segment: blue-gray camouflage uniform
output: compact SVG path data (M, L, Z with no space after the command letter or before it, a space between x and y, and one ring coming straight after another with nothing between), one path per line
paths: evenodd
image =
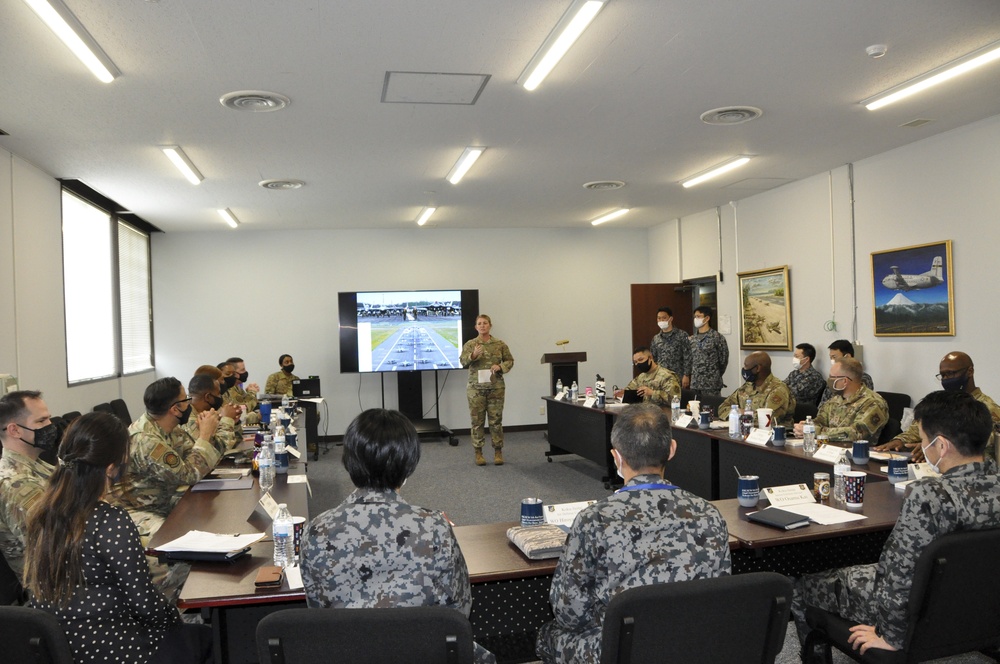
M668 331L658 333L651 339L650 350L655 362L659 365L671 371L679 377L691 376L692 367L691 346L688 333L675 327Z
M503 436L502 419L505 396L504 375L512 369L514 360L506 343L494 337L484 342L477 337L465 343L459 358L462 366L469 368L469 379L467 391L471 420L471 435L473 447L480 449L485 445L484 425L488 414L491 441L493 448L500 450L503 446ZM501 367L501 371L492 374L490 382L480 384L477 371L491 368L495 364ZM483 351L478 358L472 360L472 353L476 346L482 344Z
M449 523L441 512L410 505L394 491L356 489L339 505L312 520L302 538L302 576L308 606L312 608L372 608L444 606L460 611L468 617L473 604L466 562ZM495 662L493 654L476 645L476 662Z
M711 328L705 333L696 333L690 337L690 344L692 356L692 363L690 375L690 389L697 390L703 395L720 396L724 384L722 378L728 364L729 356L728 344L725 339L717 330Z
M666 484L658 475L638 475L630 480L622 490L582 510L576 517L552 581L550 594L555 620L542 626L537 637L536 649L543 662L564 664L595 663L600 659L602 625L607 606L615 595L627 589L654 584L729 575L731 568L727 526L718 510L706 501L681 489L627 489L644 484Z
M55 467L40 459L33 459L10 449L4 449L0 464L0 550L17 577L21 577L25 544L24 535L27 512L43 493Z
M805 606L809 605L838 614L847 619L874 626L877 633L893 648L903 647L908 619L908 603L916 561L929 543L951 532L1000 528L1000 480L993 462L974 462L951 468L939 478L926 478L914 483L903 504L899 518L884 547L878 563L831 570L817 574L804 575L796 583L792 610L801 640L809 632L804 619Z
M816 404L821 394L827 389L825 380L821 373L812 366L808 366L805 370L793 369L788 375L784 381L798 402L806 404Z

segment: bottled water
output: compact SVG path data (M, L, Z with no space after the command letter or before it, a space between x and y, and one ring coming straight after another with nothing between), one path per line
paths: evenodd
M282 503L278 507L278 511L272 525L273 540L274 546L273 565L283 568L295 565L293 523L286 504Z
M555 394L558 395L562 393L563 391L563 384L561 378L557 380L555 388Z
M740 419L740 434L744 439L748 436L753 428L754 415L751 400L747 398L745 409Z
M282 413L288 413L290 402L289 397L287 395L283 395L281 405L282 403Z
M675 395L672 399L671 404L671 416L672 422L676 422L680 416L680 400L679 396Z
M274 466L276 474L287 474L288 468L288 456L286 448L284 428L279 423L274 435Z
M847 450L845 448L837 462L834 466L834 480L833 495L835 500L843 502L846 498L845 487L844 473L851 470L851 460Z
M815 424L813 422L811 416L807 416L805 423L803 425L803 451L807 454L812 455L817 451L816 434Z
M266 492L270 491L274 484L275 469L274 466L274 454L273 445L270 435L266 435L258 456L259 482L262 491Z
M577 382L574 380L571 385L570 390L570 400L574 402L578 399L578 391L579 390Z
M738 406L736 404L732 404L728 418L729 426L729 436L732 438L736 438L740 437L741 429L741 417Z

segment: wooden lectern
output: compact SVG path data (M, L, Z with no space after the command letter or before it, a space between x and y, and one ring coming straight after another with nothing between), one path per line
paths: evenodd
M547 394L554 394L557 381L561 380L564 386L569 387L573 381L578 381L579 386L578 363L587 361L587 352L565 352L561 353L547 353L542 356L541 363L550 365L550 382Z

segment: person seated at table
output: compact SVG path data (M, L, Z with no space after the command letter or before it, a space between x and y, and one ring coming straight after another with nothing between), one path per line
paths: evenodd
M731 568L727 526L717 508L701 498L670 484L664 478L665 466L676 450L676 442L672 439L670 417L661 409L650 404L638 404L623 409L611 432L612 456L625 485L618 492L582 510L576 517L551 584L550 599L555 619L539 628L535 651L545 664L557 662L596 662L600 659L602 625L607 606L615 595L632 587L729 575Z
M225 362L233 366L237 380L231 388L222 395L227 402L245 407L246 412L246 424L251 425L258 424L260 419L257 396L260 390L258 383L246 383L249 375L243 358L233 356Z
M237 445L242 440L235 430L235 425L239 420L240 410L236 405L224 402L220 392L219 380L206 373L196 373L189 382L187 392L191 399L191 404L196 418L203 413L212 412L218 416L218 425L210 441L217 450L222 454ZM192 440L197 440L200 434L198 419L190 419L184 426Z
M846 357L854 359L855 350L853 345L849 340L841 339L833 342L828 346L830 363L832 363ZM868 373L862 372L861 381L868 389L874 391L873 381L871 377ZM836 394L828 385L824 391L819 404L821 406Z
M180 498L186 486L195 483L211 471L221 458L221 452L211 441L218 427L219 415L211 410L196 415L197 428L191 431L185 427L194 411L180 381L173 377L165 377L152 382L144 392L145 413L129 427L130 439L130 461L123 480L130 490L114 497L116 503L127 509L144 539L152 536Z
M809 404L816 404L820 398L826 387L826 382L821 373L813 366L816 355L815 347L807 343L796 345L792 362L793 368L784 381L791 391L798 403Z
M631 380L625 389L636 390L638 395L645 402L669 407L674 396L680 397L681 390L679 377L675 373L656 363L649 348L641 345L633 351L633 364L641 373ZM624 390L617 390L614 395L619 398L624 394Z
M936 377L941 383L942 389L949 391L965 391L988 407L995 428L1000 427L1000 406L975 385L973 361L969 355L960 351L953 351L944 356L939 363L939 372ZM913 422L907 429L885 444L874 448L878 451L895 451L902 450L911 452L913 461L921 463L924 459L920 444L920 440L917 422ZM985 448L984 457L997 462L996 446L991 444Z
M302 538L302 578L309 608L378 608L446 605L469 616L473 602L466 562L445 514L407 503L398 493L419 462L421 445L412 423L398 411L370 408L355 418L344 433L343 464L356 488L340 505L313 518ZM476 644L476 662L496 662L493 654Z
M859 361L851 357L843 357L831 366L828 386L836 395L821 406L814 421L817 434L825 434L833 441L845 441L866 440L873 444L878 441L880 432L888 421L888 410L886 402L879 394L871 390L862 383L863 368ZM801 437L803 421L794 425L795 436Z
M792 424L797 400L787 385L771 373L771 358L766 352L757 351L750 354L745 358L741 375L745 382L719 405L718 414L719 418L727 418L732 405L736 405L741 412L745 409L746 401L750 399L754 414L758 408L768 408L772 410L773 423L788 426Z
M209 662L212 657L211 630L208 626L183 624L177 611L153 585L137 528L124 509L109 504L103 499L129 462L127 429L114 415L93 411L79 417L70 425L58 450L58 465L45 492L28 514L25 580L32 606L56 615L65 632L76 663L118 661L137 662Z
M993 430L992 418L987 407L967 392L939 391L927 395L917 406L914 413L924 454L929 462L940 470L942 476L920 479L909 488L896 524L884 546L877 564L861 565L802 576L796 583L792 609L799 635L802 641L809 631L804 619L805 606L815 606L861 624L851 628L850 643L863 654L870 648L897 650L904 644L908 620L908 602L916 560L929 543L951 532L1000 528L1000 477L994 464L984 461L983 451Z
M287 354L282 354L279 358L279 364L281 370L270 375L267 379L265 387L265 393L270 394L293 396L293 381L299 379L293 373L295 367L293 357Z

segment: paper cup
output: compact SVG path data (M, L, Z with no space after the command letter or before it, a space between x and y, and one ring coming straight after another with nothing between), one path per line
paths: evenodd
M700 408L701 406L700 401L695 400L691 400L688 404L688 410L693 416L697 417L700 412Z
M845 499L847 506L852 507L859 507L863 505L865 487L866 473L858 471L849 471L844 473Z
M769 408L759 408L757 411L758 428L772 428L773 422L773 410Z
M301 516L292 516L293 530L294 554L297 560L301 560L301 551L302 539L306 525L306 518Z

